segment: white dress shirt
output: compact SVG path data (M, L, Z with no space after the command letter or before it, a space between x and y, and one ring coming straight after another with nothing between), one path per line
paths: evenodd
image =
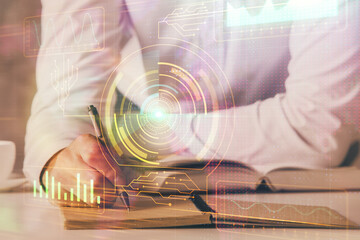
M243 33L240 40L232 39L213 29L215 24L210 16L206 24L202 25L197 36L181 39L159 39L159 23L176 8L175 1L155 0L144 1L94 0L61 1L42 0L43 27L51 14L58 14L52 21L61 26L69 15L57 13L69 13L73 19L82 22L83 14L77 19L77 15L70 13L83 9L102 7L104 11L104 25L95 25L94 30L103 49L99 51L79 51L58 56L48 54L48 50L59 45L57 37L62 39L61 45L72 45L76 41L69 25L56 32L42 29L42 41L37 64L37 82L38 90L34 99L26 137L26 153L24 171L29 178L37 179L44 164L57 152L68 145L80 134L93 133L92 126L87 116L87 106L100 104L101 95L107 80L119 61L147 46L156 44L169 43L184 47L184 41L189 41L198 47L218 64L228 82L222 85L225 97L234 93L234 107L206 114L198 114L193 118L183 121L181 127L176 132L181 139L193 139L187 151L195 156L205 148L206 150L202 157L218 157L247 163L263 171L276 167L299 167L316 168L337 166L341 163L349 147L357 137L357 130L360 125L360 31L360 2L351 0L339 0L339 13L335 17L338 25L326 24L327 18L311 19L311 25L307 19L293 21L283 34L276 36L255 38L252 32ZM58 59L78 68L77 80L71 88L64 108L59 102L59 97L51 80L51 72L54 68L54 59ZM120 65L118 70L124 74L129 83L147 69L147 65L141 57L132 60L130 64ZM178 62L195 64L199 60L185 54ZM176 50L170 47L161 50L160 54L175 56ZM139 94L133 101L140 107L147 96ZM208 128L216 117L219 121L211 136ZM174 29L170 27L161 33L165 36L173 34ZM119 92L125 94L127 85L118 86ZM191 128L192 124L198 125L195 138ZM76 33L81 31L81 23L74 27ZM66 76L58 73L57 80L62 81ZM212 141L204 146L210 136Z

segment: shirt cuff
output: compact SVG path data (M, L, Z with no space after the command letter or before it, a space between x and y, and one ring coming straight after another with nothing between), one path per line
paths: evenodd
M216 153L199 138L205 133L196 132L195 127L198 122L198 115L190 114L180 114L179 117L179 124L173 129L178 139L176 146L173 146L173 152L177 153L182 152L186 152L186 155L190 155L194 156L197 160L206 159L211 159L215 157Z
M39 143L29 151L24 162L24 166L23 171L26 177L30 182L35 180L39 182L37 186L38 190L40 187L42 182L41 180L41 176L43 169L48 161L58 152L62 149L68 146L72 141L62 141L55 144L53 143L50 144L45 142Z

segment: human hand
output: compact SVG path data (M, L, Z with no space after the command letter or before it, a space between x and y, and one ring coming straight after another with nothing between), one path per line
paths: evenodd
M118 190L120 186L125 184L125 179L120 168L107 152L104 146L98 143L97 138L89 134L85 134L78 137L68 146L53 156L46 166L48 173L48 179L54 178L57 182L61 182L61 193L59 196L57 186L53 188L55 192L51 194L52 188L48 190L50 195L55 197L47 197L54 203L61 206L72 206L83 205L98 206L96 199L90 199L90 196L101 196L101 202L110 207L116 200ZM77 196L77 177L80 173L80 186L82 190L80 191L79 202ZM93 180L94 194L90 195L90 187ZM83 187L86 183L88 193L85 195ZM73 189L73 201L70 200L71 188ZM45 174L42 175L42 181L45 185ZM63 196L66 192L68 199L65 201Z

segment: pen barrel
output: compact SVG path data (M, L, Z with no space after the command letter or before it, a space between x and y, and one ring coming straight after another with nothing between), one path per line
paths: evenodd
M102 135L101 128L101 122L100 117L97 110L94 106L90 105L88 111L89 109L89 114L94 128L95 134L98 138L104 142L103 133Z

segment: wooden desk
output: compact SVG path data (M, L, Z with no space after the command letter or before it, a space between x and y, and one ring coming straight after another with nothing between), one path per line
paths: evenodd
M88 240L97 239L101 240L106 239L125 239L129 240L146 239L160 240L187 239L201 240L210 239L220 239L224 240L239 239L254 240L278 239L287 240L289 239L330 240L344 239L355 240L360 240L360 230L337 230L315 229L235 229L226 229L222 230L218 229L162 229L140 230L75 230L71 231L63 229L62 218L58 209L47 203L39 205L33 197L31 193L0 193L0 239L8 240L15 239L34 239L39 240L44 239L65 239ZM239 195L240 199L245 197Z

